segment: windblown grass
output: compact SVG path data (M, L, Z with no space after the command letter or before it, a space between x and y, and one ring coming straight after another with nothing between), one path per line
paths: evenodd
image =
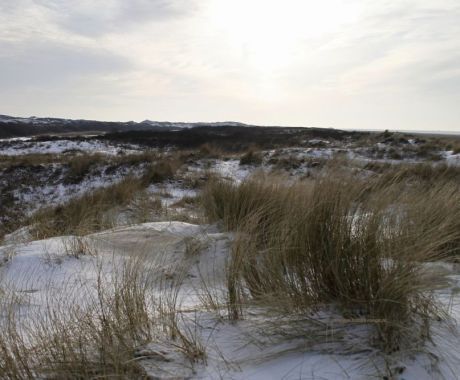
M145 186L154 183L159 183L168 180L172 179L182 164L181 160L177 157L167 157L160 160L149 165L142 178L142 180Z
M197 337L190 333L179 321L181 317L177 310L177 296L181 283L177 282L171 285L164 283L164 278L161 274L161 267L145 261L144 257L138 256L113 266L108 279L101 262L95 279L81 285L76 297L69 297L69 289L62 289L63 298L50 293L45 304L31 310L27 316L21 316L14 290L10 292L10 296L0 299L2 310L0 317L0 378L21 380L38 378L43 379L142 379L151 378L142 364L142 360L165 361L162 353L145 349L148 344L180 351L190 360L190 366L197 360L204 360L205 352Z
M113 227L114 222L109 211L114 208L126 206L133 198L137 193L143 189L142 181L136 178L127 178L113 185L95 190L77 198L72 199L66 203L56 207L42 209L32 216L31 221L34 227L34 233L37 238L44 238L53 236L68 235L82 235Z
M254 147L250 147L247 152L242 155L240 159L240 165L255 165L253 166L261 165L263 161L263 157L261 152Z
M88 299L85 306L63 299L52 299L47 306L25 319L21 318L17 315L14 299L10 305L3 304L5 310L10 313L6 316L2 315L2 335L0 339L0 377L8 379L26 379L37 378L56 379L115 378L145 377L134 358L136 348L151 339L151 323L147 314L148 307L147 284L134 265L125 265L111 287L103 282L102 272L99 273L95 293L88 292Z
M380 178L379 186L386 186L392 183L414 182L419 184L440 186L442 184L450 182L460 185L460 167L443 163L436 164L430 163L406 164L393 165L386 163L369 163L364 167L379 174Z
M334 172L307 183L286 184L271 178L253 179L237 185L222 181L211 182L204 193L203 202L210 221L222 220L226 228L237 232L227 273L228 304L230 317L240 318L243 304L256 302L286 310L310 314L325 305L333 305L339 309L345 319L361 321L374 326L381 346L388 351L397 349L403 344L421 340L429 334L429 322L438 315L439 309L429 294L437 285L435 280L419 263L449 255L452 245L459 244L460 194L455 184L434 186L430 191L396 181L386 181L386 186L376 186L377 180L362 180Z
M76 155L71 158L68 163L68 169L66 181L72 183L80 183L83 179L89 172L92 167L97 166L103 163L107 159L101 154L85 154L81 155Z

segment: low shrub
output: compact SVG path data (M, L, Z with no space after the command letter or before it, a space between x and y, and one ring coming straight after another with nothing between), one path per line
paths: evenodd
M100 154L84 154L72 157L68 163L67 182L72 183L80 183L89 172L92 167L98 165L106 159Z
M452 152L453 150L453 154L460 154L460 143L458 143L454 146L453 145Z
M159 159L159 154L155 151L150 150L146 150L139 153L123 154L117 155L113 160L115 164L119 165L123 165L136 166L145 163L150 163L155 161Z
M142 183L146 186L153 183L159 183L168 180L173 179L177 171L180 167L182 163L178 158L174 157L166 157L168 158L163 158L155 162L148 166L142 178Z
M203 143L198 149L198 154L200 158L212 158L216 159L218 158L222 158L225 154L222 148L210 143Z
M421 144L418 148L416 153L417 157L433 161L438 161L443 157L441 157L439 152L444 148L436 143L438 142L433 141L434 142L429 142Z
M249 149L246 153L241 156L240 161L240 165L261 165L263 161L263 157L261 152L254 149Z

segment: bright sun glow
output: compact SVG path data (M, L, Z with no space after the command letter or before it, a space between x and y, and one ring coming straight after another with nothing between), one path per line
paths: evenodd
M216 29L222 32L231 48L238 49L247 61L251 64L270 71L286 66L293 60L300 49L308 49L308 43L318 39L330 33L335 33L346 23L352 21L356 14L356 9L350 5L346 5L344 0L287 0L283 1L275 0L213 0L210 9L210 18Z

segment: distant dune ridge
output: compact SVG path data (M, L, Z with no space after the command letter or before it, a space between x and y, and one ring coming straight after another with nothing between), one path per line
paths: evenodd
M309 127L275 126L261 126L232 121L214 122L184 122L154 121L146 119L141 122L130 121L124 122L117 122L77 119L54 118L48 117L18 117L0 114L0 139L20 137L26 137L50 134L67 134L111 133L137 131L176 131L199 127L231 127L235 128L246 127L261 127L290 129L298 131L300 128L318 132L322 135L331 133L335 135L340 134L345 135L354 132L382 132L379 130L349 130L345 131L333 128ZM399 132L418 134L445 135L460 135L460 131L449 131L435 130L431 131L421 130L400 130Z
M46 134L78 133L103 132L120 132L138 130L150 131L163 130L175 130L200 126L216 126L220 127L225 126L249 126L245 124L237 122L224 122L208 123L198 122L194 123L178 122L163 122L147 120L140 122L129 121L127 122L113 122L89 120L77 119L78 120L59 118L20 117L16 117L5 115L0 115L0 138L8 138L32 136Z

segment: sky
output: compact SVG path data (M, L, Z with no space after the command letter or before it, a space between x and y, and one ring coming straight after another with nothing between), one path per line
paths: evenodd
M454 0L106 0L0 0L0 114L19 116L44 116L121 121L149 119L163 121L238 121L252 124L356 129L427 130L460 131L460 0Z

